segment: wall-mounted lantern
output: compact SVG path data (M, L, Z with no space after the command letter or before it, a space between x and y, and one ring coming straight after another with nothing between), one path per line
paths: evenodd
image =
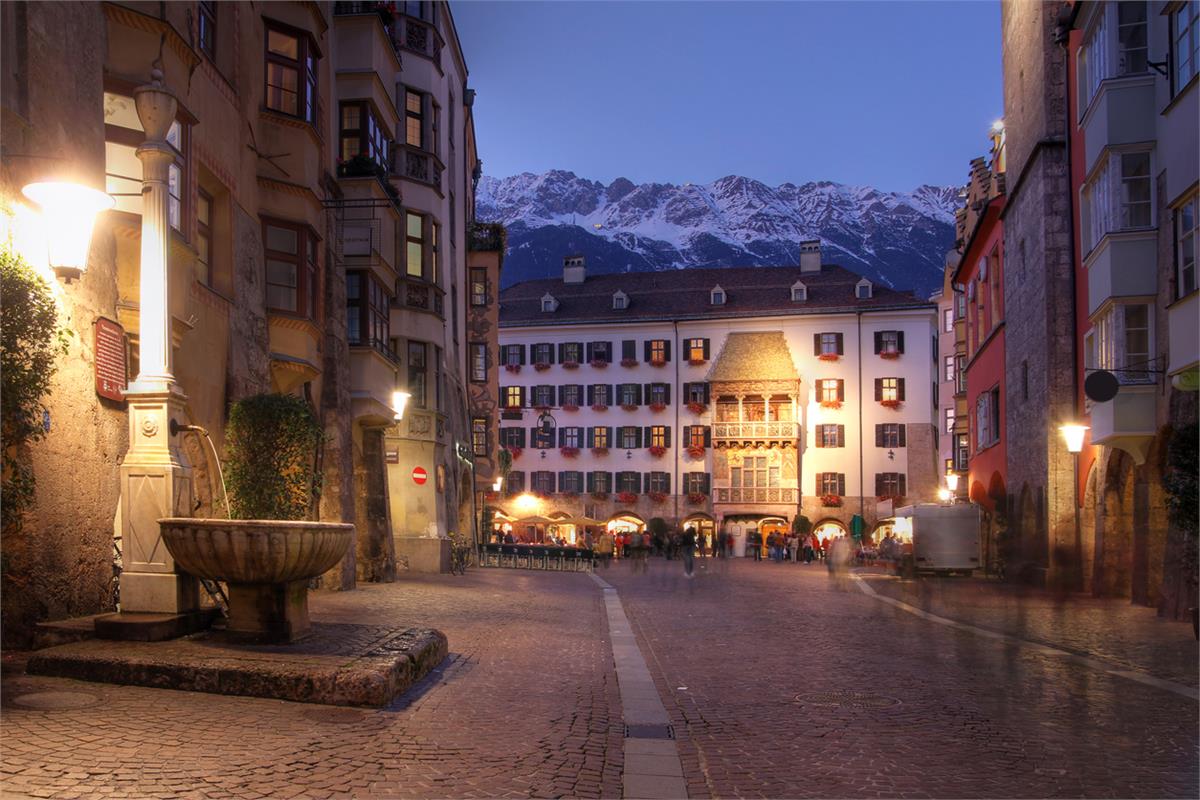
M400 421L403 419L406 407L412 395L408 392L397 390L392 393L392 407L394 414L394 421Z
M47 181L31 183L23 187L23 194L41 207L47 233L48 263L58 277L68 282L79 278L87 267L87 262L96 215L113 207L115 200L104 192L69 182Z

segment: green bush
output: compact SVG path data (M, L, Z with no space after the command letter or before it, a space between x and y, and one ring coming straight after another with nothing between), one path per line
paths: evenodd
M811 520L806 516L801 514L796 516L792 522L792 534L799 536L805 536L812 532L813 526Z
M67 352L70 331L58 326L56 305L48 282L17 254L7 247L0 249L0 436L3 442L3 479L0 506L4 509L5 526L20 526L22 513L33 499L35 480L30 466L21 455L21 447L44 437L43 416L45 410L42 400L48 392L57 367L56 359Z
M226 431L227 443L227 478L232 516L237 519L309 520L320 496L320 475L317 465L317 452L322 439L322 430L308 403L295 395L259 394L242 399L232 405Z
M1164 487L1168 495L1168 508L1171 519L1178 529L1195 537L1200 527L1198 523L1198 498L1200 494L1200 449L1198 445L1200 430L1196 424L1190 424L1173 431L1168 441L1167 464Z

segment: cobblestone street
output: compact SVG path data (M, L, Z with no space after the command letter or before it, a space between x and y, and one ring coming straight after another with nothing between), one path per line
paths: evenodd
M960 603L955 588L931 594L930 611L1038 642L1025 645L935 623L873 598L852 578L832 579L821 566L700 560L695 579L684 578L681 562L653 560L648 574L633 574L624 563L599 573L617 592L674 729L690 797L1194 797L1198 783L1196 700L1072 661L1045 644L1151 673L1195 689L1194 641L1187 625L1158 623L1147 609L1127 609L1115 622L1138 631L1058 641L1054 630L1071 628L1071 614L1098 619L1104 604L1042 606L1038 597L1026 598L1021 631L979 593ZM8 655L3 690L3 788L5 797L372 797L620 797L624 726L602 591L587 575L475 569L464 578L407 575L395 584L313 597L313 618L325 622L438 627L449 636L450 658L404 700L378 712L22 676L20 656ZM871 578L875 590L920 605L910 588ZM1023 598L1008 597L1009 614Z

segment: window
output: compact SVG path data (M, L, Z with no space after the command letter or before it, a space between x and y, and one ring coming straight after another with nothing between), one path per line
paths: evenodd
M780 467L769 465L768 460L765 456L744 457L741 467L731 467L731 486L735 488L772 488L779 487Z
M340 103L341 124L340 137L341 146L340 155L343 162L349 162L356 157L361 156L368 158L376 165L386 167L389 161L390 144L386 133L371 103L364 101L354 101Z
M197 280L207 286L212 286L212 199L203 189L199 189L197 196L197 234L195 243L197 251Z
M1147 49L1146 6L1144 2L1121 2L1100 5L1094 22L1086 33L1078 55L1078 75L1081 117L1090 105L1102 81L1111 78L1143 73L1147 70Z
M684 404L693 404L708 405L710 398L710 391L709 384L704 382L690 382L684 384L683 397Z
M844 429L844 425L828 424L816 425L816 430L815 443L817 447L828 448L837 448L845 446Z
M607 341L596 341L587 343L588 360L606 363L611 363L611 343Z
M427 358L428 346L425 342L408 341L408 389L417 407L423 408L427 407Z
M469 343L470 350L471 378L472 382L482 383L487 381L488 356L486 343Z
M1171 13L1171 27L1174 43L1173 51L1174 61L1174 93L1179 93L1197 73L1200 59L1200 25L1197 20L1200 16L1200 0L1188 0Z
M425 267L425 253L424 216L410 211L406 213L406 272L408 276L419 278L426 278Z
M877 497L886 497L897 498L906 496L906 477L903 473L888 472L886 473L876 473L875 479L876 485L876 493Z
M976 451L981 450L999 442L1000 426L999 389L994 388L989 391L983 393L977 398L976 411Z
M709 446L711 441L711 435L709 426L693 425L695 426L685 426L685 435L684 437L685 445L690 448L705 448Z
M896 402L903 401L905 397L904 384L906 379L892 377L875 379L875 400L879 402Z
M641 490L641 475L636 472L624 471L617 473L617 491L624 493L639 493Z
M661 404L666 405L670 403L670 389L669 384L663 383L653 383L646 386L646 403L649 405Z
M874 335L875 354L902 354L904 351L904 336L902 331L896 331L878 331Z
M794 302L805 302L807 299L807 288L803 283L798 282L791 287L791 300Z
M474 417L472 420L472 445L473 453L478 456L486 456L488 453L488 418L484 417Z
M726 301L726 296L724 290L718 286L710 291L710 303L713 305L723 305Z
M1146 370L1154 367L1149 363L1151 354L1151 316L1149 306L1145 304L1120 304L1114 306L1094 323L1096 357L1099 368L1112 371L1121 383L1130 384L1154 382L1154 375Z
M959 320L964 319L966 315L967 299L963 293L960 292L955 294L954 303L954 319Z
M424 124L424 97L421 93L405 89L405 102L406 144L414 148L425 149Z
M628 297L623 292L617 291L612 298L612 306L614 310L623 310L627 308L628 302Z
M1097 172L1084 186L1082 193L1083 228L1087 238L1085 249L1089 251L1097 246L1105 234L1121 230L1150 227L1153 223L1150 152L1111 153Z
M683 475L684 483L684 493L689 495L694 494L701 494L706 495L710 493L710 477L708 473L702 472L690 472Z
M525 432L524 428L516 427L501 427L499 431L499 443L501 447L508 448L518 448L523 449L525 445Z
M647 447L670 447L670 437L669 432L670 430L667 426L650 426Z
M944 432L951 435L954 431L956 416L956 411L954 407L948 407L943 410L944 418Z
M583 395L582 386L575 384L568 384L559 387L559 405L564 407L573 406L577 407L582 405Z
M525 485L525 474L521 471L510 471L506 480L506 493L510 495L524 493Z
M575 426L562 427L559 431L559 447L580 449L583 445L584 428Z
M558 344L559 358L559 362L565 364L579 364L583 359L583 345L579 342L567 342Z
M841 402L844 398L844 385L842 379L824 379L818 381L819 402Z
M266 304L269 310L285 312L309 319L316 319L319 276L317 261L317 239L308 227L283 221L264 218L262 223L265 253L266 277Z
M952 307L943 310L943 331L947 333L952 333L953 331L954 312Z
M692 338L687 340L687 357L689 361L705 361L709 359L709 339L705 338Z
M856 285L855 295L857 299L871 299L872 295L872 284L864 279Z
M662 471L653 471L647 474L646 489L647 493L655 493L670 494L670 473Z
M1141 74L1147 71L1147 6L1146 2L1126 1L1117 3L1117 21L1118 54L1117 75Z
M641 447L641 428L634 426L623 426L618 429L618 447L625 449L637 449Z
M648 362L659 363L664 363L670 361L670 342L662 339L646 340L644 347L645 347L644 360Z
M471 305L477 307L488 305L488 286L486 269L478 268L470 268L470 301Z
M839 355L843 354L843 334L831 332L814 333L814 345L815 355L819 356L824 355Z
M347 271L346 276L348 342L353 346L370 346L390 355L390 327L389 314L390 298L383 284L370 271Z
M965 355L959 355L955 357L956 369L955 367L956 381L956 394L965 393L967 385L966 364L966 359Z
M546 294L541 300L541 310L545 313L551 313L555 311L557 307L557 301L552 295Z
M549 343L537 343L532 346L532 351L531 355L532 359L535 364L554 364L553 349L553 345Z
M132 95L107 90L103 95L105 128L105 152L106 192L127 196L115 196L115 209L138 215L142 214L142 165L135 152L145 139L144 130L138 117ZM187 182L188 162L187 158L190 128L177 119L171 124L165 139L176 157L168 167L168 221L171 228L184 235L183 220L188 209L184 192Z
M1196 279L1197 243L1197 197L1193 196L1178 209L1175 216L1176 264L1177 277L1176 282L1176 297L1181 298L1195 291L1197 284ZM1191 5L1200 5L1199 0Z
M534 493L541 494L553 494L555 490L555 473L548 471L536 471L532 473L532 483L531 488Z
M199 49L211 60L215 59L216 23L216 0L201 0L198 4L198 32L197 41Z
M944 367L944 371L943 380L946 382L954 382L956 374L956 357L952 355L948 355L943 357Z
M501 345L501 354L503 365L518 366L523 364L525 360L525 352L524 345L516 344Z
M609 385L605 384L594 384L589 387L590 400L589 405L606 406L611 405L611 389Z
M583 473L580 471L564 471L559 474L559 491L563 493L578 494L583 491Z
M823 472L825 473L816 473L816 493L819 496L832 495L840 496L845 494L845 476L841 473Z
M608 493L612 491L612 473L605 471L588 472L588 491L599 493Z
M630 406L641 405L641 386L637 384L621 384L617 386L618 400L619 404L625 406Z
M612 438L611 433L611 428L603 426L598 426L590 429L591 433L590 440L590 447L595 448L606 449L610 447Z
M548 408L554 406L554 401L555 387L551 385L536 385L532 387L533 406L539 408Z
M307 34L268 21L266 31L266 108L314 123L317 100L317 55L315 45Z
M906 425L898 423L884 423L875 425L876 443L876 447L887 448L897 448L906 447Z
M969 444L969 435L964 433L955 435L955 470L961 472L966 472L968 468Z

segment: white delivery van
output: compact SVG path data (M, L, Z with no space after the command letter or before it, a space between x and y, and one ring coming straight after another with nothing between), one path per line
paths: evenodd
M975 503L960 503L951 505L921 504L906 506L897 509L894 516L893 529L902 542L911 543L913 565L918 572L956 572L969 573L980 567L980 509Z

